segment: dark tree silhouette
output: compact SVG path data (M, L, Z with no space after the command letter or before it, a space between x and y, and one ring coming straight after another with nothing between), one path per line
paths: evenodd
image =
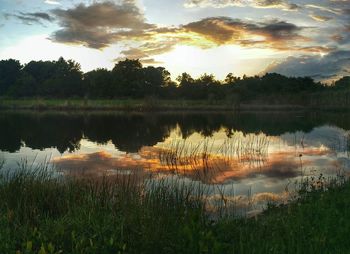
M115 87L114 96L117 97L141 97L143 88L142 76L142 65L139 60L132 60L126 59L126 60L118 62L115 66L112 71L114 87Z
M86 88L85 95L89 98L109 98L109 99L114 97L114 94L111 92L115 90L114 89L112 79L112 73L106 69L98 69L87 73L84 75L85 87Z
M176 80L177 82L172 81L170 73L163 67L155 67L151 66L143 67L140 61L128 59L116 63L112 71L105 69L99 69L83 74L79 63L61 58L56 61L32 61L22 67L19 61L11 59L0 61L0 97L9 96L14 98L31 97L58 98L81 97L90 98L158 98L177 99L206 100L212 104L221 101L236 105L243 103L259 102L266 103L294 103L311 104L316 102L325 104L339 96L338 90L350 88L350 77L344 77L335 82L333 86L327 86L308 77L288 77L275 73L268 73L262 76L251 76L236 77L230 72L223 81L219 81L212 74L204 74L198 78L194 78L186 72L181 74ZM347 104L350 100L344 95L343 104Z
M0 96L6 95L8 91L11 86L13 86L20 77L21 71L22 66L18 60L10 59L8 60L1 60L0 63Z
M83 86L82 73L80 69L80 64L70 60L67 61L61 58L57 61L32 61L25 65L21 71L20 77L12 85L7 94L17 97L29 97L33 96L52 97L77 97L83 95Z
M350 89L350 76L346 76L342 78L335 82L334 88L335 87L337 89Z

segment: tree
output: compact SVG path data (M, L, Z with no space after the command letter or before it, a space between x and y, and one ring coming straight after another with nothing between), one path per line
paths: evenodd
M81 68L80 64L72 60L67 61L61 57L58 61L54 62L55 66L53 78L47 81L47 85L50 86L52 81L51 94L61 97L75 97L84 95L83 87L82 78L83 73L81 72Z
M344 77L334 83L333 87L329 87L308 77L287 77L277 73L268 73L263 76L255 76L249 77L244 75L243 78L235 77L231 72L227 75L223 84L210 74L204 74L195 80L190 74L184 72L176 79L178 83L173 82L168 71L162 67L143 67L140 61L127 59L116 63L112 71L101 69L91 71L83 75L80 64L71 60L66 60L62 57L55 61L32 61L22 67L19 61L11 59L0 61L0 96L7 95L17 97L32 97L36 96L66 98L71 97L112 98L120 97L131 98L141 98L147 96L208 100L215 103L225 99L230 102L260 100L266 102L282 102L291 98L304 100L308 96L314 92L350 88L350 77Z
M88 72L84 76L84 80L86 91L86 95L90 98L113 98L113 90L112 73L106 69L99 69Z
M199 79L195 80L195 84L202 87L208 87L213 86L220 85L220 82L216 80L213 74L208 74L206 73L201 76L200 77Z
M16 81L20 78L21 70L22 66L18 60L10 59L8 60L1 60L0 63L0 96L6 95L10 86L14 85Z
M227 75L224 81L226 83L224 84L231 85L232 85L240 81L241 79L240 77L236 77L232 74L234 73L231 73L227 74Z
M349 89L350 87L350 76L346 76L344 77L343 77L335 82L335 86L333 86L337 89Z
M24 75L30 76L35 80L32 83L34 94L47 97L67 97L82 96L84 92L83 93L82 80L82 73L80 69L80 65L72 60L67 61L61 57L58 61L32 61L26 65L23 69Z
M162 67L158 67L148 66L150 67L143 68L143 79L144 83L143 92L146 95L155 95L160 94L161 89L169 85L170 81L171 81L170 77L170 73L164 68Z
M182 87L189 86L194 84L194 80L191 76L191 75L185 72L183 73L175 79L179 82L179 86Z
M142 97L142 88L143 84L142 79L142 63L138 60L134 60L126 59L126 60L118 62L115 66L112 71L113 81L115 90L114 93L115 96L136 97Z
M22 73L21 75L14 84L15 85L10 86L7 93L9 96L16 97L32 97L36 95L36 92L34 88L36 87L36 82L34 78L30 75L26 73Z

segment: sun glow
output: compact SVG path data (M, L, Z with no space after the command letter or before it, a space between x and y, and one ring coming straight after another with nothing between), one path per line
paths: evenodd
M197 77L205 73L211 73L220 79L224 79L228 73L232 73L237 76L250 75L254 75L260 70L264 69L275 59L279 57L279 53L271 49L249 49L234 45L228 45L212 48L205 49L191 46L176 46L173 51L154 57L159 62L163 62L165 67L168 69L173 70L173 76L175 77L183 72L190 70L193 77Z
M111 68L115 65L113 61L118 51L120 51L120 47L114 46L101 50L92 49L81 46L55 43L49 40L47 35L35 35L27 38L15 44L0 51L0 59L6 59L13 58L19 60L22 64L27 63L33 60L39 61L42 60L56 60L61 56L67 59L72 59L80 63L83 71L89 71L98 68Z

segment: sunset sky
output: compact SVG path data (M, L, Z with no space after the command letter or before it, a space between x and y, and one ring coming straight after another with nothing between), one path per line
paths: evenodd
M174 77L186 71L195 77L206 72L211 73L222 79L230 72L237 76L261 74L267 72L276 72L290 76L310 76L318 80L331 80L346 75L350 75L350 0L169 0L121 0L107 1L74 0L0 0L0 59L16 58L25 64L31 60L57 60L60 56L78 61L82 66L83 72L102 67L111 69L117 61L127 58L139 59L145 64L165 66Z

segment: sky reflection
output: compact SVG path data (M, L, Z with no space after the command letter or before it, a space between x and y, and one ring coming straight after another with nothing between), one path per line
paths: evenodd
M209 197L212 203L221 202L222 191L228 198L227 202L242 210L253 213L267 202L284 202L289 199L295 183L301 176L333 175L342 170L348 175L350 171L349 147L350 143L350 132L342 127L323 124L305 131L291 130L277 133L270 130L261 132L252 127L236 129L229 124L220 123L224 118L218 117L219 121L213 125L206 125L211 122L201 118L206 126L211 126L208 136L195 122L191 122L186 126L179 124L183 120L186 124L190 118L183 115L177 123L174 117L162 116L155 125L145 127L147 131L142 132L143 116L137 115L125 119L108 116L112 123L108 128L108 133L104 133L102 141L96 141L101 130L98 126L106 125L106 119L100 116L99 121L89 120L86 126L76 117L74 133L78 135L71 139L66 138L67 143L74 141L73 149L61 149L66 146L60 143L55 147L53 142L41 149L35 148L44 137L36 139L27 132L18 129L16 142L21 142L20 148L14 152L0 151L0 159L5 161L4 168L14 169L24 160L34 167L49 161L59 171L69 175L94 177L107 176L137 177L139 179L152 179L176 178L186 183L195 182L209 187L211 191ZM141 128L131 129L137 131L137 136L146 138L137 140L137 145L131 144L136 138L126 131L136 118ZM120 126L114 134L112 126L118 125L120 119L128 125L122 133ZM99 123L94 128L88 129L95 123ZM56 122L55 118L49 118L50 122ZM252 117L254 123L257 117ZM171 119L170 123L164 119ZM158 130L163 130L161 135Z
M70 171L83 170L100 175L111 169L128 170L136 169L143 172L175 174L189 178L193 180L211 184L223 184L227 182L245 179L252 179L262 176L272 179L281 180L297 177L304 168L310 167L318 169L332 167L336 165L333 159L334 151L322 144L309 145L308 143L303 146L293 145L278 137L269 138L262 134L254 134L244 135L240 132L236 132L229 138L225 135L226 130L222 129L209 138L204 138L196 133L183 140L175 129L166 140L154 146L143 146L138 153L126 153L104 150L99 150L103 147L96 147L95 152L88 140L81 143L90 145L89 152L84 152L84 145L82 151L55 157L51 160L58 168ZM269 139L266 152L261 153L259 139ZM256 140L247 147L247 140L252 140L252 136ZM224 145L235 140L230 147ZM226 148L230 151L222 151Z

